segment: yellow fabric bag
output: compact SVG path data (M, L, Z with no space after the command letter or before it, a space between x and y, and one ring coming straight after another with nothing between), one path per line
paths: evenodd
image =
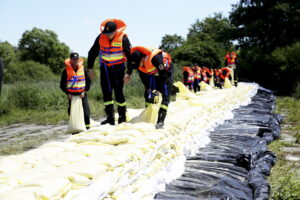
M71 105L71 109L70 113L69 124L67 132L69 133L73 133L85 131L86 129L84 120L84 116L82 104L82 100L79 95L75 95L77 96L72 96Z

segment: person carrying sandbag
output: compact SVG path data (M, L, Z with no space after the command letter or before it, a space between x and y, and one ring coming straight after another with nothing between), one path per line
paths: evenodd
M88 101L88 97L86 92L90 89L91 84L91 80L89 76L88 71L84 69L83 63L83 59L79 58L79 54L74 52L70 54L70 58L66 59L65 62L66 68L63 70L60 83L60 87L63 92L66 93L68 100L69 100L68 113L70 116L71 105L71 101L73 96L78 96L82 99L82 103L84 114L84 120L86 128L89 129L90 127L90 111Z
M230 72L231 74L231 84L237 86L238 82L238 77L236 65L237 65L237 56L235 52L230 52L230 53L228 52L225 57L225 66L231 70Z
M222 86L223 88L224 86L226 78L227 79L229 80L231 77L231 70L229 68L225 67L223 68L221 68L219 76L220 82Z
M171 56L159 49L153 48L149 48L141 46L136 46L131 49L131 53L130 57L128 61L128 69L127 73L124 77L124 82L127 83L130 79L133 69L137 69L139 73L140 78L142 82L145 87L145 92L144 96L145 98L146 104L154 103L156 94L152 91L159 91L162 95L162 102L158 114L158 119L156 124L156 128L159 129L163 128L165 119L167 114L168 107L170 100L171 89L173 80L173 68L171 58Z
M200 87L199 84L201 80L201 68L196 64L194 64L193 69L192 67L194 74L194 84L193 86L195 94L197 91L200 91Z
M186 87L190 90L193 90L194 86L194 82L195 78L194 77L194 73L192 69L190 64L188 65L186 66L188 67L183 67L183 82Z

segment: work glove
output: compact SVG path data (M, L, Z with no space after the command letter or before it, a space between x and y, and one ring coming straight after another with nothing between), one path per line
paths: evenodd
M150 92L148 96L148 102L152 103L153 104L157 104L159 101L159 92L155 90L154 90Z

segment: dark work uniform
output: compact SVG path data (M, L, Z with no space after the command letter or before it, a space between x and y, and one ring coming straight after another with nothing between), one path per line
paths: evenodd
M4 73L4 66L1 59L0 60L0 96L1 94L2 84Z
M156 90L160 92L162 94L162 98L161 109L167 110L170 99L171 91L173 80L173 68L172 63L170 66L168 70L162 69L162 70L158 67L163 64L164 66L162 53L160 53L153 57L151 61L154 66L158 69L159 75L160 76L150 75L146 74L138 70L140 78L145 88L145 92L144 94L146 105L150 103L149 101L149 97L150 93L152 90ZM132 69L129 65L128 69L127 74L131 74L132 73Z
M102 63L101 62L100 71L101 73L100 78L103 95L104 103L106 105L112 105L112 92L114 89L115 97L118 106L121 107L125 105L125 98L123 92L123 85L124 85L123 81L125 69L125 65L124 63L116 65L110 66L106 66ZM92 69L96 58L99 56L100 45L99 44L99 35L96 39L88 54L88 69ZM123 36L122 46L125 53L125 55L128 59L130 57L130 53L131 45L127 36Z
M82 98L82 103L84 114L84 118L87 129L88 128L90 127L90 111L88 101L87 91L89 91L91 84L91 80L89 76L88 72L85 68L84 73L85 71L85 95L83 99ZM67 94L75 95L79 95L82 93L70 93L67 89L67 73L65 68L62 74L60 83L60 87L63 92ZM68 113L70 116L71 104L71 100L69 100L68 109Z
M236 66L237 66L238 61L239 60L235 59L235 65L237 65L233 68L234 70L234 80L235 86L237 86L238 80L238 71ZM225 66L228 66L228 62L226 58L225 61ZM230 76L229 79L230 80L233 78Z

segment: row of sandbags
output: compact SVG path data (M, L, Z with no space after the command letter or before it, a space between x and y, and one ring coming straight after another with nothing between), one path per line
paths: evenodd
M258 92L252 99L251 103L246 106L243 106L233 111L235 117L218 126L210 134L211 141L207 146L200 148L196 154L188 158L185 164L185 171L181 177L167 185L166 190L157 194L155 199L162 200L171 200L188 199L192 200L207 199L226 199L265 200L269 199L270 189L267 179L276 160L275 155L267 149L267 144L278 138L280 133L280 124L281 116L272 112L275 106L275 97L272 92L263 88L259 88Z
M144 120L138 120L138 117L130 116L135 119L134 123L127 123L116 126L106 125L92 128L88 131L69 137L65 142L52 142L30 151L18 155L8 156L0 159L0 199L20 199L24 200L43 199L76 199L80 200L107 199L152 199L156 193L163 190L165 185L183 173L185 157L194 154L199 147L203 147L209 143L208 132L217 125L232 117L232 110L242 105L248 104L257 90L257 84L241 84L236 88L206 91L193 94L180 83L175 83L180 91L177 95L176 100L169 105L168 115L165 122L165 128L161 130L155 129L154 123L146 123L141 121L147 121L147 110L142 112L140 116ZM146 109L156 110L155 105Z

